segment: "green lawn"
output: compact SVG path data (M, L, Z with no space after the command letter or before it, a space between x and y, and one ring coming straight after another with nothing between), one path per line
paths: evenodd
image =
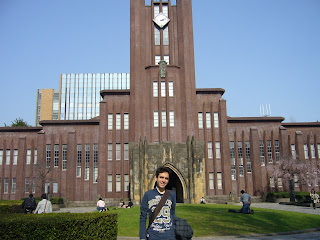
M229 208L238 210L242 207L231 205L207 204L203 205L197 204L179 204L176 208L176 213L178 217L186 219L193 228L195 237L200 236L221 236L228 235L251 234L255 234L292 231L311 228L320 227L320 215L316 215L283 211L257 208L251 207L256 212L252 215L227 212ZM139 222L140 208L138 206L128 209L111 209L111 212L118 212L118 236L137 237L139 236Z

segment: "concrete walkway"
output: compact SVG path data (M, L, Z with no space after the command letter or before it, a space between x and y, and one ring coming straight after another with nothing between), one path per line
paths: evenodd
M246 240L300 240L307 240L320 239L320 222L319 224L319 228L293 232L287 233L264 234L245 236L242 235L232 236L195 237L192 239L197 240L233 240L237 239ZM315 214L320 215L320 208L315 209L307 207L284 205L276 203L253 203L251 207L254 211L257 208L273 209L311 214ZM74 207L72 208L62 208L58 211L54 212L60 212L83 213L92 212L97 209L94 207ZM138 240L138 237L123 237L119 236L117 240ZM240 202L235 204L229 204L231 209L233 205L236 206L241 206Z

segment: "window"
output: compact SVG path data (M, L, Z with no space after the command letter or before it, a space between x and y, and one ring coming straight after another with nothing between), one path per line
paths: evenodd
M126 174L124 176L124 191L129 191L129 176L130 175Z
M129 160L129 144L128 143L124 143L124 160Z
M154 111L154 127L159 127L159 116L158 111Z
M291 152L293 159L296 159L296 153L295 144L291 144Z
M273 163L272 152L272 145L271 140L269 140L267 141L267 145L268 159L268 163Z
M169 115L170 127L174 127L174 111L169 111Z
M78 144L77 147L77 162L76 175L77 177L81 177L81 170L82 154L82 145Z
M315 158L316 157L315 150L315 145L313 144L310 145L311 151L311 158Z
M168 6L163 4L162 7L162 11L164 15L168 17ZM162 2L166 2L168 1L164 1Z
M160 45L160 30L156 25L154 28L154 32L155 36L154 34L155 38L155 45Z
M213 149L212 142L208 142L207 146L208 144L208 158L212 159L213 157Z
M211 128L211 113L210 112L206 112L206 128L209 129Z
M246 143L245 141L246 153L247 168L247 172L250 173L252 172L251 161L251 156L250 147L250 143L248 140Z
M318 158L320 158L320 144L317 144L318 154ZM0 157L0 162L1 160L1 155Z
M162 123L162 127L167 127L166 115L166 111L162 111L161 114Z
M169 45L169 35L168 26L166 26L163 30L163 44L165 45ZM169 64L169 58L168 61L165 59L163 60L167 61L167 64Z
M13 156L13 165L17 165L18 155L18 150L16 149L14 149Z
M280 160L280 149L279 140L275 140L275 150L276 158L276 162L279 162Z
M170 64L169 60L169 56L167 55L164 56L164 62L165 60L168 66Z
M202 112L198 112L198 125L199 129L203 129L203 113Z
M3 157L3 150L1 148L0 153L0 165L2 165ZM0 185L1 185L1 184L0 183Z
M160 12L160 6L161 5L157 4L155 5L154 6L154 17L156 17ZM156 2L160 2L158 1L153 1Z
M33 178L32 181L32 193L35 193L36 191L36 178Z
M213 173L209 173L209 189L214 189L214 174Z
M1 180L2 180L0 176L0 194L2 193L1 191L2 189L1 190L2 181Z
M30 178L26 177L28 178L25 178L25 193L29 193L30 185Z
M67 146L68 145L64 144L62 146L62 170L66 170L67 168Z
M121 160L121 144L120 143L116 143L116 160Z
M46 167L48 168L50 167L51 157L51 146L52 145L48 144L46 146Z
M294 174L294 181L295 185L294 183L295 187L299 187L299 182L298 175L296 174Z
M54 147L54 167L58 167L59 163L59 145L55 144Z
M26 163L28 166L31 162L31 149L27 149L26 159Z
M113 114L112 113L110 114L109 112L108 117L108 130L112 130L113 128Z
M221 142L216 142L215 144L216 150L215 148L216 152L216 159L220 159L221 158L220 143Z
M121 175L120 174L116 174L116 192L120 192L121 190Z
M12 178L12 184L11 189L11 193L15 193L16 191L16 178Z
M53 185L53 193L58 193L58 183L54 182Z
M242 146L242 142L240 141L238 141L238 152L239 168L239 172L240 176L244 176L243 158Z
M217 185L218 189L222 189L222 174L223 173L219 172L217 174Z
M10 165L10 163L11 151L12 150L8 149L6 151L6 165Z
M156 57L155 55L155 65L159 65L159 63L161 60L161 56L157 55Z
M269 180L270 187L273 188L275 187L274 178L272 177L270 177Z
M89 180L89 176L90 162L90 146L91 145L87 144L85 146L85 177L84 175L85 179L85 180Z
M112 153L113 155L112 150L112 144L108 144L108 160L111 161L112 161L112 156L113 158Z
M158 97L158 82L153 82L153 97Z
M173 87L173 81L169 81L168 83L169 91L169 97L173 97L174 96Z
M34 149L34 164L37 164L37 149Z
M50 183L45 183L45 192L47 195L50 191Z
M166 95L166 85L164 81L162 81L161 84L161 97L165 97Z
M9 186L9 182L8 178L5 178L4 181L4 193L8 193Z
M93 147L93 182L96 183L98 182L98 144L94 144Z
M235 157L235 153L234 142L232 141L231 140L229 144L230 146L230 151L231 167L231 172L232 180L236 180L236 172Z
M214 115L214 128L219 128L219 116L217 112L215 112Z
M280 177L278 177L277 181L278 179L278 188L282 188L283 186L282 182L282 178Z
M108 192L112 192L112 175L108 175L108 184L107 187L108 185L107 189L108 187Z
M121 114L117 113L119 114L116 114L116 130L120 130L121 128Z
M307 160L309 157L308 148L307 144L304 144L304 155Z

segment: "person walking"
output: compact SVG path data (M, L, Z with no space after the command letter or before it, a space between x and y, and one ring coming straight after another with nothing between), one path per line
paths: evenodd
M25 215L26 214L29 214L33 212L34 209L35 211L37 204L36 206L36 202L34 198L33 199L33 194L30 194L28 198L26 198L22 204L23 205L21 205L24 210Z
M140 239L158 240L162 239L171 240L175 240L175 233L173 224L173 220L175 216L176 199L176 195L174 191L171 191L166 201L160 211L155 218L154 222L150 222L152 215L164 194L171 190L166 190L166 187L169 181L170 170L165 167L161 167L157 169L155 177L156 183L156 187L153 189L146 192L143 197L140 208L141 213L140 216L140 232L139 230ZM147 216L149 217L149 229L146 228L146 224Z
M315 210L316 208L316 203L320 202L319 201L319 196L315 191L313 188L310 193L310 196L312 201L312 205Z
M52 213L52 205L50 201L46 199L48 198L47 197L46 194L42 194L41 198L43 199L38 203L36 210L35 209L34 214L39 213L37 214L48 213Z

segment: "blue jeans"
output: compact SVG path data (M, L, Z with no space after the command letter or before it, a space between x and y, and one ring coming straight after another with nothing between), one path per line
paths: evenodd
M249 212L250 204L248 204L244 203L242 208L240 210L241 213L249 214Z
M104 210L105 211L106 210L105 207L97 207L98 212L99 211Z

